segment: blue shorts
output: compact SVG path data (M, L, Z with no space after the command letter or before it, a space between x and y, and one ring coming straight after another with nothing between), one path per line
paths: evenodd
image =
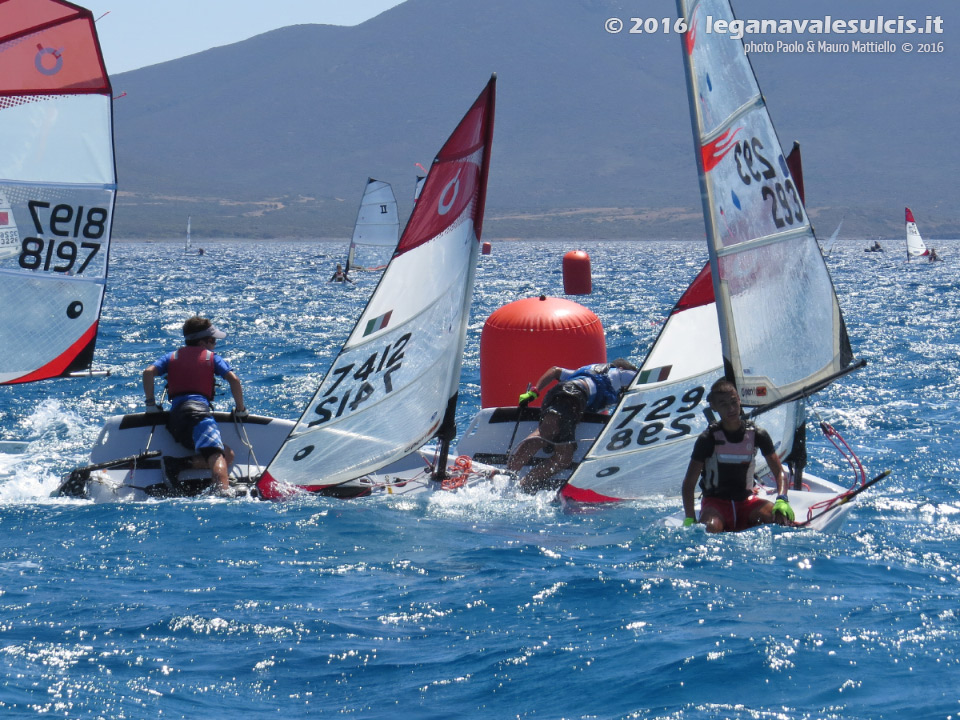
M185 400L171 410L168 423L168 428L175 439L189 449L194 449L205 457L218 452L223 452L224 448L219 428L213 417L212 410L206 403L190 400Z

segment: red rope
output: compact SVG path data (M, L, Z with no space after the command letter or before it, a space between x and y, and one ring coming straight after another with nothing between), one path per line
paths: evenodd
M472 461L470 457L466 455L459 455L456 459L451 469L459 471L457 474L453 474L441 481L441 486L443 490L452 490L457 489L465 485L469 479L472 472Z
M815 511L822 511L828 509L851 494L858 487L866 483L866 474L862 463L854 451L839 433L825 421L820 421L820 429L847 462L855 476L855 483L850 489L832 498L814 504L809 507L807 517L811 518Z
M821 429L840 454L847 462L854 474L856 481L854 488L858 485L862 485L866 483L866 475L862 463L856 454L845 440L834 428L824 421L820 421L820 425Z

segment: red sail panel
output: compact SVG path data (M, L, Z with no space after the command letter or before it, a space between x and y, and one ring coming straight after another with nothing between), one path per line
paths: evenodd
M489 164L489 149L493 131L496 77L494 76L443 146L434 160L411 217L400 240L397 250L398 255L417 247L437 236L453 224L469 204L474 203L470 215L475 225L475 234L479 241L485 200L486 176Z
M97 335L98 321L88 329L71 347L42 367L24 376L0 384L17 384L68 376L70 372L85 369L89 367ZM77 362L83 356L88 357L85 361Z
M805 192L804 187L801 155L799 143L795 141L791 150L785 161L792 176L802 203L806 206Z
M715 298L710 264L708 262L700 271L697 276L678 301L672 312L674 314L696 307L707 305L715 302Z
M103 62L91 12L60 0L0 0L0 95L23 95L89 93L111 93L110 84Z

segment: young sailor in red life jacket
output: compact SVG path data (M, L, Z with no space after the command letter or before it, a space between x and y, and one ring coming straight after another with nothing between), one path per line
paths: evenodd
M155 400L155 377L167 375L167 391L171 399L171 409L167 427L176 440L188 448L196 450L212 473L215 488L225 494L229 493L228 467L233 463L233 452L223 444L219 429L213 417L211 404L213 399L216 375L228 381L235 405L235 416L243 418L246 414L241 383L227 361L213 351L217 340L226 337L225 333L214 326L209 319L195 316L188 319L183 326L185 346L165 355L147 367L142 374L147 413L161 411Z
M738 531L766 523L791 524L795 515L787 499L788 483L772 440L767 432L742 418L739 395L734 384L725 378L714 383L707 397L712 410L720 416L720 422L711 425L697 437L682 487L682 496L686 527L697 523L693 496L698 479L703 492L699 522L705 525L708 532ZM753 494L755 453L759 447L777 483L778 496L775 503Z
M519 396L519 405L524 406L539 396L540 392L554 381L559 381L546 395L542 404L540 421L537 429L521 442L508 460L507 469L516 472L523 468L539 450L549 445L553 445L553 452L548 459L532 468L520 481L520 488L527 493L535 493L543 489L553 489L560 486L561 481L551 479L555 474L571 464L577 446L575 431L585 412L599 412L617 403L624 390L631 383L638 369L626 359L618 358L611 363L584 366L575 370L555 366L546 371L537 382L535 387Z

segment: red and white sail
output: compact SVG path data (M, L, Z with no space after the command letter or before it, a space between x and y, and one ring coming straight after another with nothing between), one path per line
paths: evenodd
M0 4L0 305L0 384L26 382L67 375L90 367L105 286L116 188L112 124L112 95L91 12L64 0L3 0Z
M906 243L908 260L913 258L929 256L929 250L926 246L920 234L912 212L910 208L906 206L905 211Z
M450 406L455 406L481 234L494 121L495 81L493 77L434 159L419 198L394 253L363 313L298 423L264 473L258 486L262 496L269 499L284 495L284 484L315 491L370 474L417 449L436 434Z

